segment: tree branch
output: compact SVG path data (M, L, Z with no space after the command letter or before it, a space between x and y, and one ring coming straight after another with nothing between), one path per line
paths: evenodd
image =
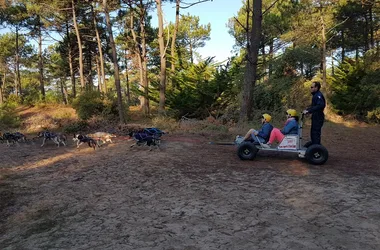
M182 6L180 6L180 8L185 9L189 8L197 4L204 3L202 2L214 1L212 0L198 0L198 2L193 3L189 3L181 2L184 4L189 5L184 7Z
M262 13L263 17L266 13L267 12L280 0L276 0Z
M326 32L326 34L333 30L334 29L338 26L346 22L349 18L348 16L345 20L337 24Z
M247 27L243 26L240 22L236 17L233 18L237 21L238 25L239 23L241 27L247 32L248 32L248 31Z

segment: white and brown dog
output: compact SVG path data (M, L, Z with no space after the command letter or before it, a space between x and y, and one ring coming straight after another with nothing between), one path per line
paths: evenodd
M97 141L97 142L100 147L99 141L101 141L103 145L104 144L108 142L113 143L112 139L110 138L114 138L117 136L115 135L110 133L102 132L98 132L94 133L86 135L86 136L91 138Z
M37 137L42 138L43 138L43 141L41 146L42 148L45 144L46 140L52 140L59 148L61 142L65 147L66 145L65 141L66 143L67 138L64 134L58 133L54 133L47 131L42 131L44 132L39 132Z

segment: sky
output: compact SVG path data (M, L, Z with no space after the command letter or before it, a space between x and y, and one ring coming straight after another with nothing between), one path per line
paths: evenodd
M180 9L180 14L185 14L189 13L194 16L198 16L200 20L200 24L205 25L209 23L211 24L211 31L210 40L206 42L206 46L197 50L203 58L210 56L215 56L215 60L220 62L225 60L229 57L233 55L231 52L235 43L234 39L228 32L227 24L229 19L237 15L238 10L243 6L242 0L214 0L198 4L186 9ZM164 3L163 9L164 15L164 23L167 24L170 22L175 23L175 4ZM152 25L157 26L156 21L157 23L154 13L150 13L153 17L152 21ZM199 0L186 0L183 2L195 2Z
M200 20L201 25L211 24L211 32L210 39L203 48L199 48L197 51L203 58L210 57L215 57L216 61L221 62L232 56L232 51L235 40L228 32L227 24L229 19L237 15L238 10L243 6L242 0L214 0L194 5L186 9L180 9L180 14L185 14L189 13L194 16L198 16ZM175 4L165 2L163 5L164 19L164 23L166 26L170 22L175 23ZM157 27L157 17L155 10L152 14L152 25ZM54 42L46 36L44 43L44 48ZM200 0L183 0L183 2L188 2L193 3ZM0 34L10 31L6 29L0 29ZM57 39L61 39L59 36Z

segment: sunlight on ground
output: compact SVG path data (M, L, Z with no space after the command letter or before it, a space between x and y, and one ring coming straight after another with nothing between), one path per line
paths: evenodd
M342 117L343 116L338 115L333 112L328 108L326 108L326 113L325 111L326 117L326 119L334 123L343 125L350 128L360 127L363 128L368 127L369 125L363 122L360 122L356 120L349 120Z
M20 171L28 169L32 169L44 167L57 163L59 161L67 159L73 157L75 154L75 152L68 152L70 153L60 154L56 156L50 157L46 159L42 159L36 162L29 163L19 166L15 168L16 171Z
M88 147L84 148L85 144L79 150L75 149L74 150L76 151L72 151L67 153L61 154L43 159L36 161L38 162L33 162L25 164L22 165L15 168L15 171L24 171L22 170L41 168L53 165L61 161L66 160L70 158L74 158L74 157L79 159L83 156L87 156L91 157L91 155L95 154L101 150L103 149L99 149L93 150L93 148ZM116 144L108 144L106 148L110 148L116 146Z

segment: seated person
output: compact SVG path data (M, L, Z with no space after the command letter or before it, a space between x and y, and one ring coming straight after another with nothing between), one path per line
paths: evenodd
M268 141L270 134L273 128L273 126L269 123L271 119L271 116L268 114L263 114L261 118L262 120L262 125L261 130L258 131L254 129L250 129L244 137L244 141L247 141L252 140L257 143L259 143L259 141L262 143L264 143Z
M269 148L273 142L278 141L276 142L280 142L284 139L285 135L297 135L298 133L298 122L299 118L296 110L292 109L288 109L286 113L287 119L284 127L281 131L277 128L273 128L270 135L268 143L262 146Z

